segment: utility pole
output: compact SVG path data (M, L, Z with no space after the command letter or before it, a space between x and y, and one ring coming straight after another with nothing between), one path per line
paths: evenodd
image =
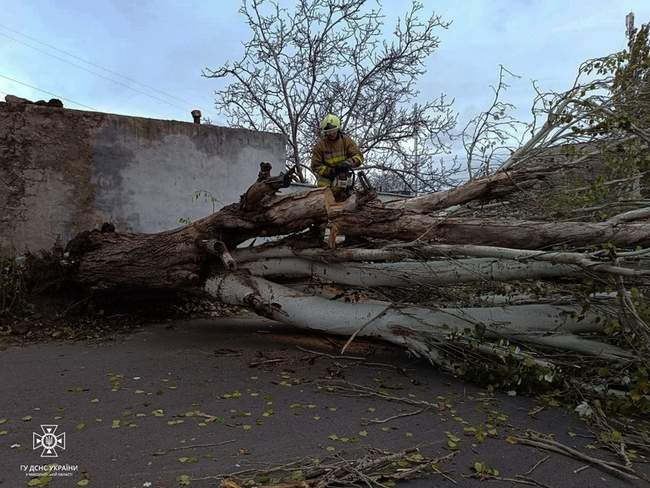
M415 196L418 196L419 192L419 162L420 164L419 157L418 149L419 141L419 128L416 124L414 140L414 163L415 167L414 168L415 180L414 182ZM414 120L415 120L416 108L415 105L413 109Z
M626 36L628 40L628 44L632 39L633 34L634 35L635 28L634 30L634 14L631 10L631 12L627 14L625 18L626 28Z

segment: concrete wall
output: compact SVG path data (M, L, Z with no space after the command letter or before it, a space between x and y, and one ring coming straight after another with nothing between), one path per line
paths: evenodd
M285 140L281 135L182 122L147 119L24 104L0 104L0 245L12 247L19 252L51 247L58 239L63 245L79 231L95 228L103 222L112 221L119 231L154 232L177 227L180 219L194 219L208 214L226 204L238 201L240 195L256 178L260 161L270 161L276 169L282 167L285 159Z

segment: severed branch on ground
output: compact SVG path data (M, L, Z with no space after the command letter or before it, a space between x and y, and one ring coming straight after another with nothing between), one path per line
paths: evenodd
M340 453L322 460L308 458L281 466L270 466L266 468L253 468L239 471L235 473L199 478L194 480L216 479L221 481L220 486L224 488L240 488L253 485L262 488L324 488L330 486L357 486L361 485L378 488L387 487L385 483L422 477L440 475L448 479L454 480L442 471L442 464L452 459L456 453L454 452L435 458L425 456L417 447L396 452L392 452L376 449L370 449L362 456L355 458L346 458Z

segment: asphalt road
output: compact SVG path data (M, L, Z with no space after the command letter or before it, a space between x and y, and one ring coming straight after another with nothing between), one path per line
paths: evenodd
M53 342L10 347L0 353L0 488L25 487L30 480L23 469L51 462L78 467L71 477L52 477L47 487L177 487L179 477L188 476L192 487L215 487L220 483L214 476L247 468L283 464L304 456L326 457L337 451L348 458L360 455L369 447L397 450L420 445L426 455L441 456L450 453L448 433L459 438L457 456L439 466L460 486L483 486L486 482L468 477L476 461L498 469L501 477L523 475L544 457L551 455L527 476L550 487L580 487L645 486L642 482L628 483L572 459L505 441L506 436L523 433L527 429L554 434L556 439L596 457L612 459L608 452L585 447L593 441L578 417L559 409L540 409L536 400L491 393L471 386L391 347L358 341L348 354L368 356L367 361L337 360L301 351L300 347L336 355L335 339L303 335L259 319L248 318L153 325L107 342ZM318 387L320 380L332 378L382 389L392 395L437 403L440 408L384 423L366 425L367 419L381 419L418 410L414 406L373 397L348 397ZM57 425L56 435L65 432L65 450L57 448L58 458L41 458L43 448L33 449L33 433L44 434L40 425ZM453 487L453 482L437 474L404 484L408 487ZM482 443L464 428L495 429ZM508 482L491 480L487 486L517 486ZM370 365L366 362L397 366Z

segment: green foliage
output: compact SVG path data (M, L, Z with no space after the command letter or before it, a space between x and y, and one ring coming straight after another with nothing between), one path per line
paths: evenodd
M602 220L630 208L616 203L625 200L637 199L647 194L650 181L650 155L641 139L648 138L642 134L650 128L650 59L649 26L642 26L632 37L626 50L609 56L588 61L581 66L580 74L595 78L578 93L573 93L575 115L567 113L557 115L566 119L559 121L569 126L573 137L587 142L583 144L567 144L560 152L574 161L582 155L600 149L599 165L585 171L568 170L564 181L557 186L545 203L544 213L551 219L568 219L576 217L576 211L583 209L595 209L586 217L595 220ZM630 140L629 135L641 136ZM585 217L578 212L581 220Z
M491 346L493 354L485 355L481 348L484 343L481 330L468 329L464 331L450 333L447 340L451 343L460 345L466 351L461 354L459 349L453 348L448 357L448 367L458 375L470 381L489 388L520 393L541 393L551 390L556 387L557 371L541 365L532 353L521 350L519 346L512 344L503 338L496 346ZM494 354L499 358L494 360Z
M495 477L499 476L499 472L496 468L488 466L486 463L476 461L473 466L474 476L480 479L487 479L491 477Z
M645 175L650 169L650 153L637 141L628 141L612 147L601 145L599 158L600 164L595 170L600 173L596 176L592 174L574 172L561 187L555 189L545 201L544 212L549 219L575 219L578 214L581 220L603 221L627 209L621 202L632 200L637 200L648 192ZM586 216L577 212L585 209Z

